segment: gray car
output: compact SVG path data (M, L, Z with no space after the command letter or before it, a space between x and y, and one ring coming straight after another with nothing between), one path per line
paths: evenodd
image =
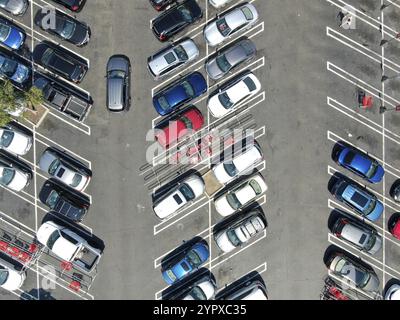
M130 106L131 97L130 96L130 80L131 66L129 58L123 55L113 55L109 60L107 66L107 107L109 111L114 112L118 112L128 110Z
M347 283L351 286L353 286L367 292L378 293L380 288L380 282L375 272L369 267L363 265L352 258L339 252L334 252L330 257L327 262L327 266L332 273L341 278Z
M228 48L224 49L224 48L213 58L206 63L205 67L208 74L213 80L217 80L221 78L227 74L233 69L239 65L250 60L255 57L256 53L256 46L251 40L247 39L243 39L236 43L232 46Z
M29 5L29 1L27 0L0 0L0 8L1 8L10 13L16 16L20 16L24 15Z
M338 238L348 242L354 246L358 249L366 252L370 254L375 254L381 249L382 245L382 239L377 233L375 229L366 225L349 219L344 217L339 217L336 221L332 228L332 231Z

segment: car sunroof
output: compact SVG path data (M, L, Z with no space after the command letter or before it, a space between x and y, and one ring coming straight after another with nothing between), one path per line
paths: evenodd
M64 168L60 168L60 169L57 174L56 176L59 178L61 178L62 177L64 172L65 172L65 169Z
M359 206L364 207L368 202L368 198L367 198L360 193L359 192L355 192L353 196L352 195L351 200L359 205Z

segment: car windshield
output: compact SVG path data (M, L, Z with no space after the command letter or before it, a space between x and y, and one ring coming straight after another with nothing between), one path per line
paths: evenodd
M6 130L5 129L0 139L0 144L2 147L6 147L10 146L10 145L12 141L14 136L14 132Z
M237 235L234 230L230 230L228 231L227 232L227 236L230 242L236 247L238 247L241 243L240 239L237 236Z
M55 159L50 165L48 171L48 172L50 175L54 175L56 171L59 167L61 164L61 162L57 159Z
M165 56L164 54L164 58L167 62L169 66L170 65L176 61L176 58L173 52L171 52L167 53Z
M110 70L109 77L112 78L120 78L124 79L125 77L125 72L121 70L112 70L111 72Z
M228 109L232 107L233 106L233 102L230 99L227 93L225 92L218 96L218 98L220 102L225 109Z
M4 24L0 24L0 41L3 41L4 42L8 37L11 31L11 28L8 26Z
M186 94L188 95L186 96L193 97L195 94L194 89L191 84L187 81L183 81L185 82L182 82L182 85L184 89Z
M376 237L375 235L371 235L369 239L368 238L368 242L365 245L365 249L368 251L372 249L374 246L376 242Z
M367 285L371 277L372 276L368 273L364 273L359 271L357 272L356 270L356 276L359 276L356 278L360 279L358 283L360 284L358 285L362 288Z
M226 172L230 177L234 177L238 172L237 168L235 166L232 162L227 162L223 164L223 166Z
M170 106L167 99L163 96L162 96L157 99L160 106L163 110L165 110L169 109Z
M246 77L243 81L246 85L247 86L249 91L251 92L255 90L256 90L257 87L256 86L254 82L250 77Z
M188 9L183 5L178 7L179 12L180 12L183 19L184 20L187 22L191 22L193 18L192 17L190 10Z
M183 116L180 119L184 124L187 129L193 129L193 125L192 123L187 117Z
M54 208L59 198L59 194L54 190L52 190L49 196L46 201L46 203L51 209L55 209Z
M247 20L251 20L253 19L253 15L251 11L248 7L245 7L240 10L242 11L244 15Z
M194 250L190 250L187 254L187 257L188 261L193 269L198 267L201 263L201 260L199 256Z
M216 23L218 29L221 34L225 37L229 35L231 31L231 29L227 23L225 19L226 18L224 18L217 20Z
M227 201L231 207L235 210L239 209L241 205L240 201L238 199L234 193L231 193L226 196Z
M184 183L182 186L180 186L179 190L183 195L185 197L186 201L190 201L194 199L195 197L195 195L192 190L188 185Z
M188 56L186 52L182 46L180 45L176 47L175 46L174 51L180 61L184 61L188 60Z
M46 246L50 249L51 251L55 243L60 237L61 236L58 230L55 230L50 236L47 242Z
M203 291L200 287L197 286L193 288L189 295L193 297L195 301L196 300L207 300L207 298Z
M7 280L9 275L9 271L3 268L5 267L1 266L0 267L0 285L3 285Z
M232 67L226 58L226 56L225 55L221 55L216 58L216 62L221 71L226 72Z
M173 272L171 271L173 270L168 269L166 272L169 278L173 281L175 281L177 278Z
M17 69L18 65L18 63L10 59L8 59L2 56L0 56L0 67L1 73L9 77L13 76L15 73Z
M76 25L76 24L68 20L65 20L63 28L60 34L61 34L62 37L66 39L70 39L73 35L75 31Z
M370 202L364 212L365 215L367 215L371 213L375 208L376 204L376 199L372 198Z
M252 188L256 194L257 195L261 194L262 193L262 189L261 187L256 180L251 180L249 183L249 184Z
M42 55L41 60L43 64L47 65L49 64L52 57L54 53L54 52L51 48L47 48L43 54L43 57Z
M4 185L8 185L13 179L15 175L15 170L13 169L7 168L3 168L2 174L0 178L0 183Z
M366 172L366 176L369 178L372 178L376 173L378 169L379 165L374 161L373 161L367 173Z
M82 176L79 174L75 174L72 180L71 186L73 187L77 187L80 183L82 180Z

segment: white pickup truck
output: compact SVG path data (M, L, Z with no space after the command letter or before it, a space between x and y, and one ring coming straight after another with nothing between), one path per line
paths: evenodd
M93 270L98 263L102 254L100 250L89 245L87 241L67 228L58 225L52 221L47 221L41 225L37 233L37 238L39 242L47 247L57 256L65 261L70 262L79 269L89 273Z

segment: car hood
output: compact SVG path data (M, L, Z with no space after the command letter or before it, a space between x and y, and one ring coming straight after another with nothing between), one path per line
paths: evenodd
M27 148L32 144L31 139L27 136L18 132L14 131L14 135L13 139L11 143L7 148L7 150L19 155L23 155L27 153Z
M107 72L109 72L115 70L121 70L128 74L129 70L129 64L126 58L121 56L114 56L110 58L108 63L107 66Z
M180 104L188 98L188 97L184 88L180 83L179 85L173 88L167 92L165 94L165 98L166 98L171 109Z
M20 191L24 189L27 185L29 181L29 179L27 175L18 170L15 170L15 175L13 179L8 186L11 189L16 191Z
M194 59L195 58L199 55L199 50L194 41L189 39L190 40L186 40L179 44L185 49L187 56L188 54L188 59L189 61Z
M219 94L214 94L208 101L208 108L213 117L218 118L222 117L223 116L230 111L227 109L220 103L218 96L219 98Z
M223 42L225 38L222 35L219 31L216 24L216 21L213 22L205 27L204 32L204 36L208 44L212 46L215 46Z
M39 228L36 234L36 237L37 239L41 244L46 246L47 244L47 242L51 234L58 229L51 221L49 221L44 223L39 227Z
M373 273L372 273L370 278L366 285L362 288L364 290L370 292L379 292L380 282L377 276Z
M218 246L223 252L227 253L235 249L235 246L233 246L228 237L226 231L220 233L216 236L215 240Z
M87 42L89 35L89 30L87 26L81 23L77 23L76 26L75 31L70 40L74 42L74 43L83 44Z
M377 199L376 204L374 210L369 214L366 217L367 219L371 221L375 221L379 219L382 214L384 209L383 204L379 201Z
M23 33L16 29L12 27L11 26L11 31L7 39L6 39L4 43L8 46L15 50L19 49L22 45L25 39L25 35Z
M380 165L379 165L376 172L373 177L371 177L370 181L373 183L379 183L382 179L384 175L384 170L382 166Z
M381 249L382 245L382 238L378 235L376 235L376 240L374 245L369 251L370 254L374 254L378 252Z
M229 175L228 175L224 167L224 165L225 164L221 163L217 165L212 169L214 174L217 179L221 184L225 184L234 178Z
M23 13L26 7L27 6L25 1L21 0L11 0L7 3L7 7L13 14L18 15Z
M188 184L192 190L195 195L196 198L200 196L204 193L205 187L204 180L197 175L193 175L184 180L184 182Z
M223 196L215 200L215 206L218 213L222 216L228 216L234 213L235 211L229 204L227 200L226 195Z
M20 273L14 270L8 269L8 277L6 281L1 287L7 290L12 291L19 289L23 284L26 278L26 274L23 272Z

